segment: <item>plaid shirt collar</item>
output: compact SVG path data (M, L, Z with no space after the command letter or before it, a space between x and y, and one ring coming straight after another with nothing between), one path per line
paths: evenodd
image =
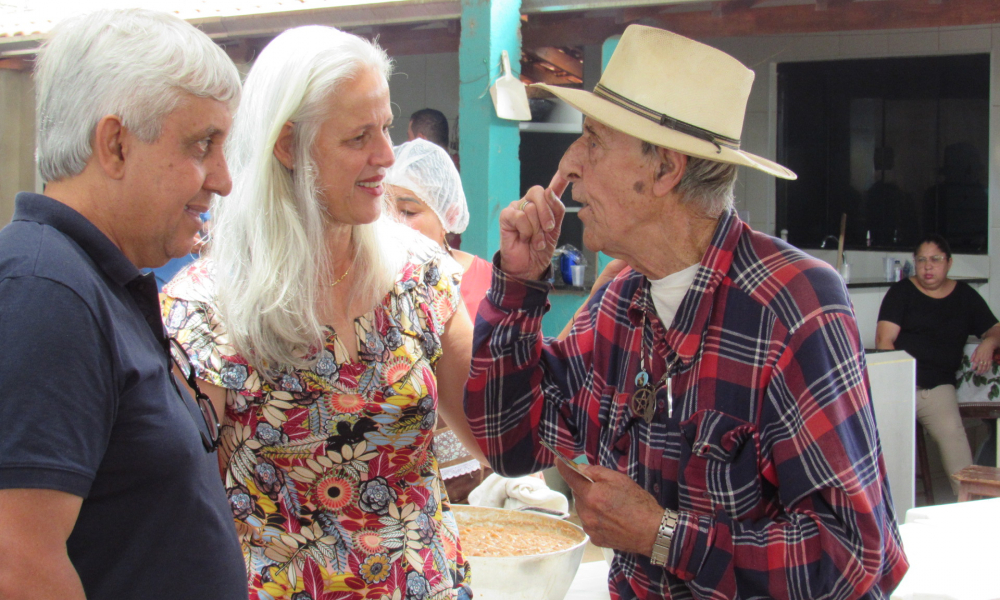
M691 286L681 302L670 328L665 331L663 322L656 315L648 279L636 271L632 274L647 280L634 293L627 311L629 319L636 328L641 327L644 320L651 324L653 331L653 344L656 353L667 358L669 363L679 359L681 372L690 366L700 353L702 342L714 304L713 300L715 292L730 270L736 247L746 227L731 208L727 213L721 216L711 241L701 260L700 267Z

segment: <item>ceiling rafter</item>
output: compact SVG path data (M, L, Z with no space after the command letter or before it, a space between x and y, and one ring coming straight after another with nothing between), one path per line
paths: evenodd
M596 16L583 20L578 13L547 14L542 19L533 15L522 29L523 45L528 48L539 46L575 46L601 43L610 36L622 33L629 23L641 23L660 27L694 38L766 35L770 34L923 28L994 24L1000 23L1000 3L996 0L946 0L938 4L931 0L825 0L826 10L820 10L817 2L782 5L776 5L750 0L731 0L719 4L719 10L687 10L680 10L675 6L642 6L622 9L622 17Z
M0 59L0 70L10 70L23 72L27 72L33 70L34 61L23 57L14 57L8 58Z
M583 76L583 65L582 60L567 53L559 48L548 46L527 50L532 54L539 59L554 66L562 71L582 80Z
M521 70L521 79L526 83L545 83L555 85L580 85L582 80L557 69L545 68L547 63L537 62L522 63Z

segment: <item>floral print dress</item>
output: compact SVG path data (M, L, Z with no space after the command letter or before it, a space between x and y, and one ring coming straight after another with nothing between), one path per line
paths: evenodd
M164 288L163 315L169 332L185 347L200 378L229 390L219 455L221 469L247 566L251 600L329 600L356 598L415 600L454 598L469 579L469 570L459 548L456 524L440 480L431 442L436 419L437 393L434 365L440 356L443 327L458 306L460 268L429 245L413 252L383 303L354 323L359 337L359 362L354 362L331 329L313 369L272 374L273 386L235 352L213 307L211 265L203 260L194 263Z

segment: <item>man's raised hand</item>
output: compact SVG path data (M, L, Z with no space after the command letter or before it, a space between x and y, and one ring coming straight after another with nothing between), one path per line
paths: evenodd
M501 269L509 275L525 280L538 280L549 266L561 229L565 208L560 199L569 182L557 172L546 189L536 185L530 188L522 199L513 202L500 212L501 246Z

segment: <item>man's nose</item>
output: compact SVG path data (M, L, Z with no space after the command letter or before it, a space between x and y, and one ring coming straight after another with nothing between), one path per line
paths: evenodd
M580 178L581 171L580 166L579 155L584 142L582 137L574 141L564 154L560 161L558 169L560 173L567 181L574 182Z
M210 191L221 196L226 196L232 191L232 181L227 162L222 152L220 152L219 157L206 177L205 188Z

